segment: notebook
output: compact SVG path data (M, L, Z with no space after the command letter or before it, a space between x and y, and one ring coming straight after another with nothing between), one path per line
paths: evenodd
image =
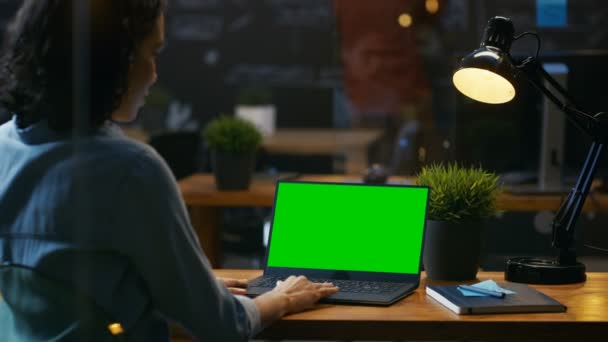
M528 313L551 312L562 312L566 311L566 306L537 290L525 284L513 283L499 283L500 287L516 292L513 294L508 294L501 298L497 298L488 296L480 297L468 297L464 295L457 289L458 285L428 285L426 288L426 294L457 314L480 314L503 313Z
M411 293L419 286L421 259L429 189L425 187L402 185L379 185L344 183L324 183L289 181L279 181L277 184L268 246L263 276L250 282L247 293L253 297L272 289L278 281L292 275L303 275L316 282L331 281L340 288L340 292L325 299L326 302L360 304L389 305Z

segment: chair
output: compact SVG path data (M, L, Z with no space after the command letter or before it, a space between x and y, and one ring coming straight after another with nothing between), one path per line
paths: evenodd
M60 283L47 278L34 269L8 262L0 263L0 330L2 337L2 341L13 342L25 341L29 342L46 341L124 341L124 335L121 325L111 320L108 315L89 298L67 287Z
M227 268L250 268L257 269L263 266L263 262L265 253L265 247L263 243L263 235L264 217L268 215L269 208L245 208L233 207L223 209L221 238L222 248L224 252L225 259L223 260L222 267Z
M151 136L148 143L162 156L172 171L176 179L181 179L190 175L200 170L201 166L204 162L202 159L203 154L200 135L198 132L173 132Z

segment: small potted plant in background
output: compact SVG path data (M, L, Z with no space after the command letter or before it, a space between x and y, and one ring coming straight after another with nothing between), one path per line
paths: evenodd
M269 89L261 87L249 87L240 90L236 100L235 115L240 118L244 119L253 123L263 135L273 135L276 125L276 110L272 100L272 93Z
M165 123L165 119L170 105L174 98L168 88L157 82L149 91L149 94L146 98L145 106L142 109L142 115L139 114L135 122L139 124L144 131L149 135L159 134L166 130Z
M255 163L256 152L262 140L262 136L256 127L248 121L242 119L224 115L211 121L204 129L203 135L211 153L211 158L212 166L216 181L216 185L219 190L244 190L248 189L254 169Z
M430 193L427 226L426 230L423 257L423 263L428 278L432 280L468 280L475 279L479 265L482 229L486 219L496 215L497 211L496 200L501 190L498 184L498 176L479 167L466 167L455 164L445 165L440 164L424 167L417 176L417 184L430 187Z

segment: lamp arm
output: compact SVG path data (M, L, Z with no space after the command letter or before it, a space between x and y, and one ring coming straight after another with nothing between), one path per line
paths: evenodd
M588 152L584 165L579 174L576 184L558 210L552 224L552 246L559 249L558 263L562 265L572 265L576 263L576 255L573 245L575 227L587 197L597 169L599 159L604 149L604 145L608 140L608 123L605 112L591 115L578 109L572 98L562 86L548 73L534 57L529 57L516 67L523 72L530 83L539 90L565 113L569 121L592 138L593 141ZM565 102L561 100L546 87L544 83L533 76L538 76L546 81L561 95Z
M571 191L566 199L561 205L552 223L553 232L552 245L560 250L560 254L558 260L560 264L574 264L576 261L576 255L573 248L574 234L574 229L589 191L597 169L599 159L604 149L604 144L597 141L593 141L589 150L583 167L579 175L575 186Z
M592 115L583 111L578 108L570 94L543 68L536 58L530 56L515 68L522 71L526 78L533 86L544 94L553 103L566 114L568 120L576 127L590 136L595 139L605 134L596 115ZM538 76L547 81L565 100L565 102L561 100L544 85L538 78L533 76Z

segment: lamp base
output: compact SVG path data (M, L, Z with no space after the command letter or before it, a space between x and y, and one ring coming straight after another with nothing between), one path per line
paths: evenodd
M507 260L505 275L505 280L520 283L545 284L567 284L584 282L586 280L585 265L579 262L565 265L555 260L547 259L541 259L526 257L520 257Z

